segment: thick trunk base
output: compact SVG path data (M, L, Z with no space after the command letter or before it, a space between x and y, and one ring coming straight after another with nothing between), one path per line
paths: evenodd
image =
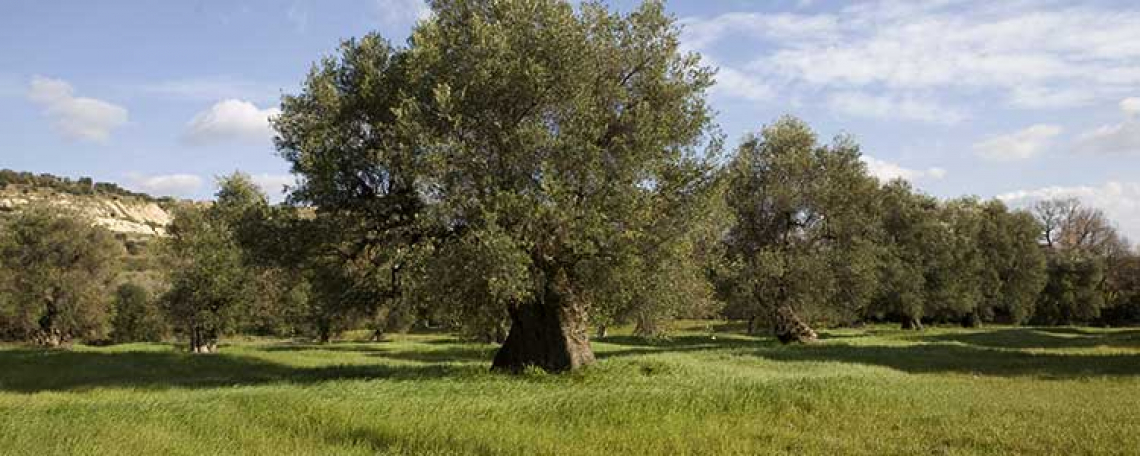
M795 342L802 343L812 342L817 340L818 336L812 328L802 321L799 318L790 307L784 306L777 309L775 316L775 334L777 338L781 343L786 344Z
M901 325L901 329L906 330L915 330L920 331L924 329L920 319L911 317L904 317Z
M608 337L608 329L606 325L603 324L598 326L597 331L596 338L599 339Z
M511 313L512 326L502 346L495 356L492 369L498 371L519 372L528 366L535 366L550 372L561 372L576 369L594 362L595 358L589 343L584 310L569 306L547 305L534 303L521 306Z
M982 326L982 322L978 314L971 312L962 318L961 322L961 326L965 328L978 328Z

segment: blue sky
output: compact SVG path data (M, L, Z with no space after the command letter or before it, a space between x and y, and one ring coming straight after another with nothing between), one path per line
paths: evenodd
M1074 196L1106 210L1131 239L1140 239L1140 9L1133 2L985 1L960 0L831 2L827 1L671 1L667 6L684 26L684 44L721 70L711 97L721 126L732 142L787 112L805 118L825 137L850 132L861 143L872 171L885 178L902 177L940 198L969 194L1002 198L1017 206L1045 197ZM205 199L212 191L212 177L238 169L251 173L272 193L291 180L284 162L273 153L266 118L274 113L280 94L295 91L312 61L333 51L339 40L375 30L402 44L415 20L429 15L420 0L106 2L9 0L0 5L0 168L91 177L158 194ZM636 2L615 0L613 6L626 10Z

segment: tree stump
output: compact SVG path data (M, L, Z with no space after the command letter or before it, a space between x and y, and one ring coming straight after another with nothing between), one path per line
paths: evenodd
M786 344L794 342L805 343L816 341L819 336L807 324L800 320L793 310L788 306L782 306L777 309L775 316L775 334L777 338L781 343Z

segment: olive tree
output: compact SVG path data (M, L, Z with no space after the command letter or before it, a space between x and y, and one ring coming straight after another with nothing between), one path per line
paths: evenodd
M50 346L65 344L78 337L101 337L105 334L110 313L110 291L118 260L123 254L123 248L106 229L95 226L81 215L56 207L35 206L23 210L6 223L0 233L0 281L0 330L12 338Z
M878 182L868 174L857 145L848 138L839 137L830 145L819 144L813 131L803 121L785 116L744 141L730 165L728 203L735 216L735 225L729 234L729 253L740 259L739 280L760 312L770 314L780 341L807 341L815 338L815 334L796 314L805 311L830 311L839 306L859 308L875 296L873 285L878 274L876 242L878 224L875 220Z
M615 257L632 253L643 235L653 230L658 219L710 187L715 144L705 94L712 81L712 71L700 65L699 57L681 52L678 28L659 2L649 2L627 14L613 13L595 2L576 6L557 0L442 0L432 2L433 16L416 26L406 48L394 48L375 35L343 43L339 57L322 60L311 72L300 94L286 97L276 125L280 152L304 180L292 196L323 211L362 220L369 227L356 241L377 247L378 268L393 272L408 271L408 256L427 242L461 262L473 252L483 252L471 266L487 295L481 301L506 310L511 328L493 363L497 369L516 370L531 364L550 370L574 369L594 361L585 327L592 302L587 290L625 263Z

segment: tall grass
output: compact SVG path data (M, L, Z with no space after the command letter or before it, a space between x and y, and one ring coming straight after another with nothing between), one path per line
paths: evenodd
M409 335L378 343L343 342L323 346L276 341L247 341L228 346L217 356L193 356L165 345L143 344L49 352L9 346L0 350L0 455L91 454L323 454L1003 454L1134 454L1140 451L1140 331L1070 328L996 328L908 333L882 328L823 332L820 344L782 347L771 340L721 332L713 335L702 325L693 325L670 339L647 341L621 334L594 343L599 364L568 375L548 375L536 370L512 377L487 371L494 346L463 343L444 335Z

